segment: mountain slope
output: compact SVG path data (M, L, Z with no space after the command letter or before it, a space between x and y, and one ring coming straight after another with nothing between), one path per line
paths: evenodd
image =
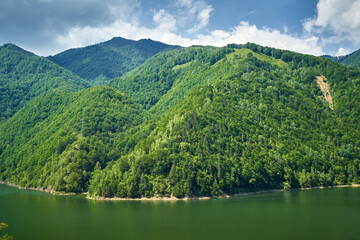
M326 56L322 56L335 62L341 63L346 65L356 67L360 67L360 49L348 55L339 57Z
M93 196L132 198L136 197L167 196L183 197L188 196L213 196L265 189L323 186L359 182L359 131L343 128L331 109L304 87L285 82L263 78L254 80L238 78L207 86L199 86L190 91L176 106L164 114L148 137L138 143L134 151L121 157L119 161L100 171L96 172L90 182L89 193Z
M149 58L158 53L168 49L173 49L178 47L168 45L148 39L144 39L137 41L129 40L118 37L108 41L83 48L71 49L53 56L48 57L50 60L88 80L94 85L104 84L110 79L121 76L125 73L144 63Z
M186 68L186 65L193 61L198 62L197 66L203 70L207 62L214 61L215 57L223 57L225 53L228 49L209 47L192 47L188 48L178 49L165 52L153 57L149 61L120 78L112 79L109 83L110 86L114 87L127 94L140 103L147 109L155 105L163 95L165 95L169 90L173 88L173 84L181 78L183 72Z
M60 191L81 192L87 190L87 183L91 173L95 167L100 168L105 167L107 162L115 160L119 157L120 149L115 147L114 138L129 128L142 122L147 115L141 107L116 90L108 87L94 87L73 93L55 90L43 94L30 102L11 118L6 121L0 127L0 179L5 179L22 186L45 187Z
M49 188L57 191L78 192L89 192L90 196L137 198L157 196L215 196L264 189L305 187L360 183L360 123L358 117L360 113L360 70L317 57L264 47L252 43L221 48L196 46L164 52L149 59L146 63L123 76L111 81L110 85L129 95L134 102L110 87L100 87L83 90L78 93L60 93L56 91L44 94L30 103L0 127L0 178L25 186ZM84 127L82 132L82 118L84 118Z
M322 186L355 182L359 182L359 122L356 116L360 114L360 87L356 86L360 78L360 70L348 69L341 65L316 57L263 47L253 44L231 45L223 49L196 47L178 50L157 56L138 68L121 78L112 80L111 85L125 91L154 112L162 116L162 120L157 122L155 129L149 136L138 144L133 152L125 156L115 164L94 175L89 188L90 195L112 197L169 196L173 194L178 197L188 196L215 195L223 193L233 193L258 189ZM335 109L324 99L315 78L323 75L333 97ZM132 167L121 171L124 162ZM111 182L112 189L106 185ZM99 180L108 179L104 183Z
M126 93L145 107L155 113L160 114L173 106L193 88L201 84L211 84L237 77L249 78L260 77L282 78L303 84L309 84L309 91L316 92L320 97L320 92L314 80L316 76L325 75L331 78L338 78L339 82L343 82L342 72L347 71L344 67L321 58L259 46L255 44L247 44L245 45L229 45L223 48L205 47L192 47L175 50L160 54L152 58L144 64L122 77L111 80L109 85L118 89L122 92ZM357 88L347 88L347 91L356 91Z
M343 64L355 67L360 67L360 49L356 51L355 52L348 55L344 57L345 58L341 60L341 64L342 62Z
M60 88L69 91L76 91L89 86L87 82L69 71L62 68L50 61L42 57L37 56L34 54L26 51L12 44L6 44L0 47L0 121L4 120L10 117L25 105L30 100L44 92L56 88Z

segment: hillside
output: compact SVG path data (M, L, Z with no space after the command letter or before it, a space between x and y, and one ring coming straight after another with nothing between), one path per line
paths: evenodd
M360 177L358 168L359 146L358 132L339 127L339 122L328 107L324 106L323 102L306 92L306 88L292 85L285 82L274 82L270 80L260 79L253 81L238 78L230 81L224 81L213 85L196 87L172 109L165 114L148 137L137 144L135 150L123 156L115 163L107 166L104 170L96 172L90 182L89 193L94 196L115 197L168 196L173 195L177 197L192 196L213 196L265 189L270 189L321 186L358 182ZM339 132L347 139L342 139Z
M360 49L356 51L355 52L348 55L344 57L341 61L342 64L343 62L343 64L355 67L360 67Z
M92 85L98 85L105 84L110 79L121 76L125 73L135 68L145 62L146 60L160 52L170 49L179 48L176 46L172 46L148 39L144 39L137 41L129 40L118 37L105 42L82 48L71 49L53 56L49 56L48 59L69 70L83 78L89 80Z
M29 101L42 93L55 88L60 88L69 91L76 91L89 86L87 82L69 71L60 67L47 59L26 51L12 44L7 44L0 46L0 122L10 117L24 106Z
M41 186L59 191L76 192L86 191L88 180L95 168L99 169L105 167L107 162L119 159L120 148L113 147L120 140L114 138L129 128L141 123L147 115L141 107L114 89L107 87L94 87L74 93L70 93L58 90L54 90L43 94L31 101L26 106L0 126L0 179L7 179L11 182L24 186ZM131 140L123 144L130 146Z
M209 66L208 62L217 60L214 58L225 57L225 51L229 50L211 47L190 47L166 52L158 55L152 58L143 65L120 78L112 79L109 83L110 86L114 87L127 94L148 109L154 106L160 99L165 94L176 85L176 82L180 82L183 78L188 69L187 67L193 62L196 62L191 66L195 66L195 71L192 67L190 72L196 74L203 71ZM207 81L205 78L200 78L203 84ZM199 75L190 77L199 80ZM189 90L189 86L187 88L182 90Z
M148 62L143 66L120 79L115 80L124 91L130 87L122 87L123 82L134 88L145 91L139 93L128 91L143 104L147 104L146 100L156 79L169 83L170 89L163 94L153 95L155 99L153 107L157 113L163 113L149 136L137 144L133 151L120 158L118 162L96 173L90 182L89 193L94 196L114 197L168 196L173 195L177 197L192 196L212 196L264 189L325 186L359 182L359 123L356 117L359 113L360 93L357 84L360 79L360 71L347 69L340 65L319 58L247 44L243 46L227 46L233 49L198 48L206 52L207 59L191 58L184 58L184 62L180 62L167 65ZM334 101L334 108L324 99L315 78L322 74L326 75ZM147 76L146 66L157 74ZM193 47L179 51L194 51ZM156 111L160 103L163 107L160 111ZM169 75L162 74L167 71L171 71ZM176 81L171 80L176 73ZM153 59L158 61L162 56ZM160 70L153 68L158 65ZM267 56L274 55L276 59Z
M266 189L324 186L359 183L360 179L360 123L358 117L360 113L360 71L322 58L264 47L253 44L237 45L232 44L222 48L196 46L168 51L158 54L122 77L114 79L109 83L112 87L96 87L73 93L54 91L44 94L32 101L0 127L0 180L6 180L24 186L39 187L68 192L88 192L90 196L134 198L158 196L214 196Z
M360 49L348 55L339 57L326 56L322 56L335 62L341 63L346 65L356 67L360 67Z
M160 114L175 105L179 99L183 98L192 88L201 84L205 85L217 83L225 80L229 80L239 77L252 80L259 77L271 78L275 81L288 81L294 84L306 85L314 96L320 96L321 92L314 79L318 76L324 75L329 81L330 86L335 95L335 102L342 103L337 105L336 111L347 112L347 105L354 106L354 102L359 101L359 89L356 85L358 80L347 81L350 77L356 77L359 71L355 69L348 69L341 65L316 57L259 46L255 44L247 44L245 45L231 45L221 48L195 46L171 51L160 54L154 57L141 66L120 78L113 79L109 82L110 86L114 87L127 94L132 98L154 113ZM353 109L349 111L359 114L359 108ZM341 91L343 95L336 96ZM348 119L352 121L357 118Z

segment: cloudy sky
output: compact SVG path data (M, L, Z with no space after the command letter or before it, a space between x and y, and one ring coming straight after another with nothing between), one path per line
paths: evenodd
M55 54L70 48L80 47L108 40L116 36L137 40L143 38L149 38L171 44L175 44L183 46L198 45L206 45L223 46L229 43L241 43L252 42L263 45L316 55L328 54L333 55L345 55L360 48L360 0L210 0L56 0L0 0L0 44L7 43L14 43L39 55L45 56Z

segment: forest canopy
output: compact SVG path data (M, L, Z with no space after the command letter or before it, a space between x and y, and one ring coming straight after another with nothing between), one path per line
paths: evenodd
M124 198L157 197L215 196L267 189L325 186L360 183L360 141L359 137L360 91L360 70L319 57L270 48L249 43L244 45L231 44L222 48L196 46L171 50L155 55L143 64L119 78L112 79L107 86L98 86L74 92L58 89L43 93L24 106L20 111L0 125L0 179L26 187L37 187L58 192L86 192L93 197L119 197ZM320 75L328 89L333 101L333 110L316 80Z

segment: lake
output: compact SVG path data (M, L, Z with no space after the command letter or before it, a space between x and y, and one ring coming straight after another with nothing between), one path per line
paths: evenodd
M279 192L251 195L226 199L197 200L187 201L101 201L88 200L80 196L55 196L40 192L29 190L23 190L0 184L0 222L6 222L10 225L6 232L14 236L16 240L83 239L164 239L168 240L185 239L299 239L360 239L360 188L341 188L317 189L302 191Z

